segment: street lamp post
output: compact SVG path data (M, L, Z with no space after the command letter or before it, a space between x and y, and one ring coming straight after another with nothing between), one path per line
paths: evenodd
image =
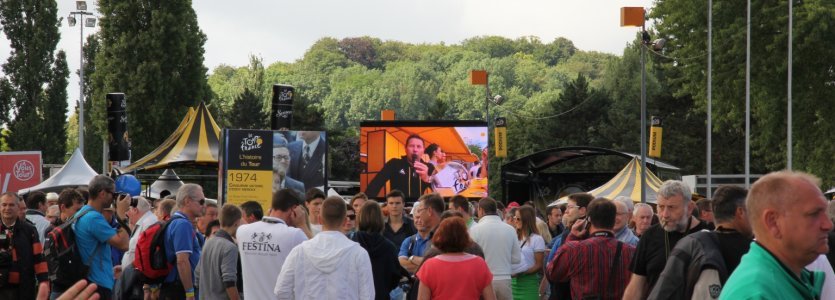
M70 27L73 27L80 22L79 26L80 30L80 56L79 79L79 87L80 85L78 108L79 112L78 119L78 146L82 154L84 153L84 101L84 58L83 54L84 34L84 27L95 27L96 23L96 19L91 12L87 12L87 6L86 1L76 1L77 11L71 12L68 17L68 23Z
M646 74L645 63L646 47L651 44L649 35L645 29L645 11L643 7L623 7L621 10L621 27L628 26L641 27L641 97L640 101L641 119L641 138L640 145L641 167L641 203L646 203L646 191L647 187L646 178L646 153L647 149L646 128L647 124L646 115Z

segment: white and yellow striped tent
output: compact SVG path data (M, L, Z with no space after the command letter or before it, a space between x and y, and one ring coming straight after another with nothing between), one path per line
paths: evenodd
M641 196L641 165L638 158L633 158L616 176L601 186L587 192L596 197L604 197L608 199L613 199L619 196L625 196L631 198L635 203L640 202ZM647 169L647 195L646 199L647 203L656 203L656 194L659 188L662 184L662 180L657 177L653 172ZM550 205L562 204L567 202L567 197L562 197Z
M124 173L138 171L170 168L183 165L217 167L219 151L220 129L203 102L196 107L190 108L187 114L178 127L163 143L149 154L130 165L120 169Z

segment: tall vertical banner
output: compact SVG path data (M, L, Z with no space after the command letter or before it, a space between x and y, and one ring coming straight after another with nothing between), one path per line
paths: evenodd
M662 135L661 118L653 116L651 118L651 125L650 132L648 156L656 158L661 158Z
M290 188L302 196L308 188L318 188L324 191L326 187L326 165L327 145L325 131L282 131L239 129L224 129L220 161L219 199L224 199L224 203L240 204L253 200L258 202L264 207L270 207L273 193L283 188Z
M495 153L495 157L507 157L507 137L506 118L500 117L495 119L495 124L494 133L495 143L494 147L496 152Z
M274 130L288 130L291 128L293 115L293 106L295 90L293 86L287 85L275 84L273 87L273 92L271 114L271 128Z
M109 157L108 161L116 161L118 162L130 160L130 142L127 127L126 98L124 93L110 93L106 94L108 139Z
M0 181L2 181L2 193L9 192L17 192L21 189L29 188L42 182L42 160L40 151L27 151L25 152L0 152Z

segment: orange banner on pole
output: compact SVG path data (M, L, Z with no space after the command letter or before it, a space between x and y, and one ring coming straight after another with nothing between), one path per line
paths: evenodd
M488 81L488 75L486 71L484 70L471 70L470 76L471 84L474 85L487 85Z

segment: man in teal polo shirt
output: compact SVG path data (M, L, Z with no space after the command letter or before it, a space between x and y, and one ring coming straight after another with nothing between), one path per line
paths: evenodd
M825 275L821 272L812 272L803 268L815 260L819 255L828 253L828 232L832 230L833 224L826 214L827 202L819 188L820 180L811 175L797 172L782 171L769 174L759 179L751 188L746 200L746 205L756 241L752 242L749 252L743 256L740 264L730 277L721 293L720 299L820 299Z

